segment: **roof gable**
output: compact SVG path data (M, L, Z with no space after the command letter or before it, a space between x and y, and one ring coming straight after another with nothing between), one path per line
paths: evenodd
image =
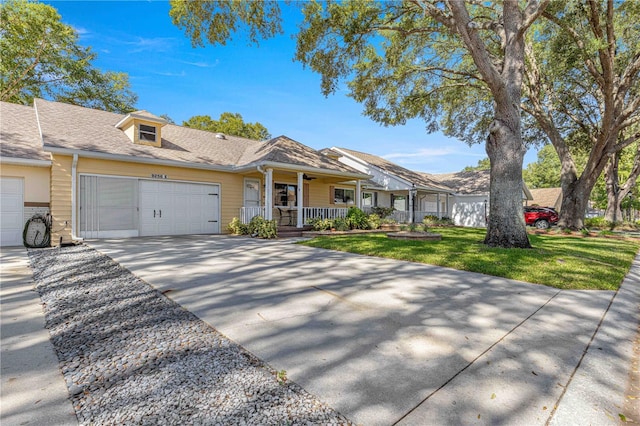
M344 148L330 148L333 150L350 156L386 172L402 180L408 185L414 185L420 189L427 189L444 191L449 192L451 188L423 173L417 172L407 169L381 157L375 155L352 150Z

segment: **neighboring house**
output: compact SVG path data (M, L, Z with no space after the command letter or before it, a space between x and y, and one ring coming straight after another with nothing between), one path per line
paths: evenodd
M478 170L476 171L463 171L455 173L443 174L424 174L427 176L451 188L455 194L449 216L457 226L478 227L485 227L487 223L487 219L490 205L490 172L487 170ZM527 186L523 182L523 200L530 200L533 198Z
M2 195L2 245L20 244L24 220L40 208L52 214L52 244L79 238L100 238L187 234L214 234L226 232L226 226L234 216L246 221L256 215L301 227L308 218L344 216L353 199L359 206L361 182L371 177L285 136L262 142L168 124L165 120L143 110L123 115L37 99L32 107L0 102L2 151L0 155ZM20 217L20 223L10 218Z
M559 211L561 206L562 200L562 188L541 188L537 189L530 189L533 199L526 202L526 205L531 206L549 207L553 208L557 211Z
M394 218L400 222L421 222L425 216L430 215L439 217L448 216L453 198L453 192L451 188L434 179L428 175L407 169L378 156L344 148L334 147L320 151L365 174L371 175L371 179L362 183L362 206L366 210L371 207L395 207Z

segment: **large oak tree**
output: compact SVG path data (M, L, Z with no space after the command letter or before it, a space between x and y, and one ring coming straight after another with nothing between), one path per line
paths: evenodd
M137 96L131 91L127 74L118 72L104 72L94 67L92 63L96 56L90 49L79 45L77 32L72 27L61 22L61 17L53 7L45 4L23 0L9 0L0 3L0 100L14 103L31 104L36 97L49 99L109 111L123 113L133 111Z
M490 246L511 247L530 247L522 214L522 162L526 150L522 137L520 104L524 67L525 33L546 7L548 1L522 3L516 0L467 3L455 0L413 0L401 2L347 1L335 2L307 2L302 6L305 19L297 38L296 59L322 75L321 91L326 95L333 93L345 80L353 98L364 104L366 115L385 125L403 124L407 119L418 117L424 119L430 132L440 128L447 134L458 136L469 142L478 141L478 134L483 133L491 166L491 197L489 221L485 243ZM225 1L221 2L172 0L171 15L176 25L184 30L195 45L224 44L234 32L244 28L252 41L281 32L279 2ZM458 121L460 115L476 117L471 120ZM459 125L467 122L470 127Z
M535 35L527 38L527 68L523 109L527 114L525 118L531 128L538 127L553 145L561 163L560 183L563 193L559 225L571 229L581 229L591 192L608 163L614 167L617 154L640 139L640 132L637 125L640 120L640 51L640 3L609 0L556 1L546 9L543 16L536 24ZM587 160L582 168L577 163L577 158L586 153ZM612 187L617 180L611 168L609 175ZM527 116L533 117L534 121L527 121Z

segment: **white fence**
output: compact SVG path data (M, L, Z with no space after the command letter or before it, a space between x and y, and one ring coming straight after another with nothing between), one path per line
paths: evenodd
M346 208L304 207L302 207L303 219L303 224L307 223L309 219L318 218L327 219L344 218L349 210ZM254 216L258 216L265 217L266 211L264 207L242 207L240 210L240 220L247 225ZM410 218L409 211L405 211L395 210L389 217L400 223L408 223ZM421 223L425 216L431 216L442 217L442 211L438 216L438 212L424 211L414 211L414 223ZM365 212L371 214L371 208L364 208ZM293 212L293 224L295 224L296 212ZM277 213L272 217L277 218Z
M328 219L342 218L346 217L348 209L346 208L335 208L313 207L302 207L303 221L306 224L309 219L317 218ZM266 209L263 207L242 207L240 210L240 219L243 224L248 224L254 216L266 217ZM295 209L287 209L287 213L292 216L291 220L294 225L296 224L297 210ZM275 208L273 216L276 219L280 218L276 209Z
M264 207L242 207L240 210L240 221L244 224L248 224L253 217L257 216L266 217L266 211Z

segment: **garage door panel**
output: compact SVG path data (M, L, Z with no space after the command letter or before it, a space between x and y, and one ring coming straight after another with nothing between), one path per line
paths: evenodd
M214 198L210 194L219 192L219 185L171 182L141 181L140 191L141 195L141 204L140 208L141 216L141 235L176 235L210 233L219 233L217 218L219 214L216 202L209 199Z
M18 246L23 244L22 237L24 215L23 211L24 207L23 180L20 178L0 178L0 246Z

